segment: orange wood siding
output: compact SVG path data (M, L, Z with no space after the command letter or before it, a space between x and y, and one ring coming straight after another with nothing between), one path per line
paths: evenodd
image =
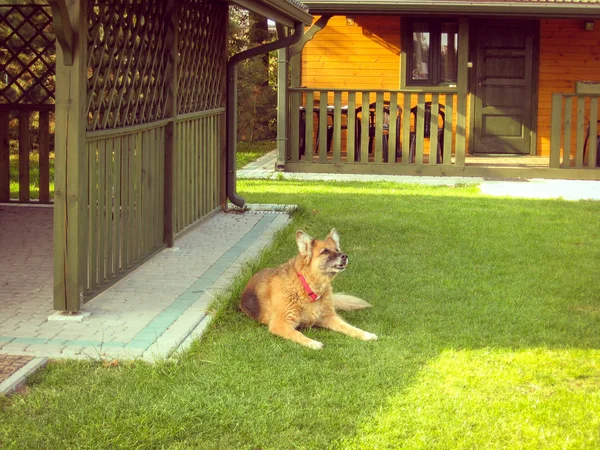
M550 143L551 101L552 93L574 93L575 81L593 81L600 82L600 22L596 21L596 29L590 33L583 30L583 20L541 20L540 31L540 57L539 80L538 121L538 154L545 156L549 155ZM575 140L573 136L572 148L574 153Z
M302 84L311 87L366 89L400 89L400 16L371 16L355 17L352 25L345 16L333 16L325 28L305 45L302 55Z

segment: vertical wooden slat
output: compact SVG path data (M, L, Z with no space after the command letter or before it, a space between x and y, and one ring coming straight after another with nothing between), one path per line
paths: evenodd
M39 192L39 203L50 203L50 198L49 191L50 183L49 176L50 174L49 157L50 139L49 128L49 111L39 111Z
M122 149L121 156L122 159L121 166L121 221L122 236L120 244L121 268L123 270L127 268L129 264L129 253L128 251L130 239L130 230L129 226L130 220L130 213L129 192L130 188L129 177L129 140L127 136L123 136L121 140Z
M390 115L389 120L388 143L388 163L395 163L397 150L397 143L398 137L397 123L401 121L401 112L398 111L397 97L397 93L390 93Z
M369 163L369 137L370 129L369 131L370 109L370 92L364 90L362 93L361 118L361 137L360 162L364 164Z
M377 92L376 95L375 118L375 140L374 161L377 163L381 163L383 159L383 124L384 120L383 107L383 92Z
M418 96L417 106L416 137L416 147L415 160L416 164L423 164L424 138L424 110L425 96L423 93L419 93Z
M295 162L299 161L299 132L300 110L300 92L290 92L290 131L289 129L290 137L290 141L291 161ZM308 119L308 113L307 115L307 121Z
M341 92L337 91L334 94L334 99L333 136L333 160L334 164L341 164L341 127L342 123L341 118Z
M151 194L149 190L148 168L150 147L149 138L150 131L143 131L139 133L140 137L141 145L140 159L141 171L140 194L141 198L140 202L141 206L141 213L140 236L139 234L140 242L139 258L141 259L148 253L148 235L150 226L147 221L148 207L148 200Z
M348 106L347 129L347 162L350 163L355 161L356 131L356 92L353 91L348 93Z
M193 220L196 221L201 217L199 212L200 194L200 185L201 179L199 169L199 160L200 132L200 119L195 119L193 122L194 136L193 171L193 178L194 182L193 191L194 195L193 208Z
M19 202L29 202L30 198L30 167L31 139L29 130L30 120L30 115L29 111L20 111L19 114Z
M562 95L558 93L552 94L551 119L550 153L549 164L550 168L559 168L560 164L560 156L561 142L560 143L561 134L562 101Z
M166 187L165 176L166 145L167 139L166 135L169 123L161 131L161 135L158 141L165 144L160 147L160 152L158 156L159 160L159 171L158 175L159 179L159 211L165 212ZM166 223L170 216L165 213L161 216L160 226L158 230L157 243L163 243L168 246L169 242L165 238Z
M117 274L121 269L121 218L121 183L122 179L121 174L122 148L122 137L118 137L113 140L114 156L114 194L113 198L114 206L113 235L113 260L112 264L114 273Z
M306 162L313 162L314 147L313 143L314 125L314 92L311 91L306 94L305 124L305 153L304 157Z
M203 217L207 202L205 185L206 179L205 173L207 169L204 158L205 148L204 140L206 132L205 127L205 121L199 118L198 125L198 133L199 137L197 158L198 162L199 182L198 189L198 216Z
M443 162L444 165L451 165L452 163L451 156L452 158L452 143L453 135L452 137L453 123L454 100L455 96L452 94L446 94L445 99L445 116L444 133Z
M113 164L113 139L108 139L106 147L106 174L105 197L105 203L106 207L105 218L106 250L105 254L106 266L106 280L112 278L114 272L112 267L113 255L113 238L112 234L113 224L113 194L114 180L113 173L114 169Z
M142 170L142 159L144 150L142 146L142 132L135 133L135 208L136 212L135 235L134 251L135 261L139 261L142 255L143 231L143 214L142 193L143 189Z
M164 195L163 196L163 239L167 247L171 248L174 244L174 225L173 220L175 196L174 191L173 173L174 169L175 137L175 130L176 126L173 121L166 125L164 136L164 149L162 183Z
M88 188L89 204L88 239L88 286L90 290L95 289L98 284L98 192L98 169L97 152L98 144L96 140L88 145L89 163Z
M571 138L572 116L572 97L565 97L565 112L563 126L564 124L563 145L563 159L561 167L566 168L570 168Z
M575 166L577 168L583 167L583 155L584 137L584 133L587 133L587 128L585 122L585 96L577 96L577 107L576 132Z
M431 111L430 134L429 160L429 164L433 165L437 164L438 131L439 123L439 94L436 93L432 94Z
M404 93L403 108L402 133L402 143L403 147L402 156L402 163L407 164L412 162L410 156L410 140L411 127L412 115L410 111L411 107L411 93Z
M10 199L10 156L9 133L9 111L0 111L0 202L8 202Z
M598 162L597 159L597 143L598 127L597 129L598 121L598 97L592 97L590 101L590 128L588 140L588 168L596 168Z
M128 237L128 246L127 250L128 258L128 267L131 267L136 259L135 254L135 247L137 232L136 222L137 218L136 198L136 155L135 136L131 133L128 137L128 178L127 182L128 186L129 221L128 226L129 230Z
M101 284L105 282L106 248L106 217L107 213L106 196L106 151L106 140L103 139L98 142L98 176L97 180L98 192L98 211L97 224L98 248L98 283Z
M320 95L319 102L320 100L319 113L319 161L322 162L327 162L327 146L328 124L328 91L320 91Z

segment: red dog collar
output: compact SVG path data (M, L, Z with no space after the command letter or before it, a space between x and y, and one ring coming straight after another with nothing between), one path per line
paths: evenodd
M309 296L311 298L311 302L315 302L321 298L321 295L318 295L314 293L308 284L304 276L299 272L297 272L298 277L304 288L306 292Z

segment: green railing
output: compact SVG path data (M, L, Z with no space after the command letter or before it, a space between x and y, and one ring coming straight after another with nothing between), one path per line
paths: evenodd
M219 190L221 183L221 170L219 157L221 153L222 141L220 132L224 118L224 108L210 110L177 116L175 121L176 139L175 149L173 157L173 231L176 235L193 223L220 207Z
M170 120L164 120L147 124L117 129L88 132L88 238L86 295L92 294L96 289L113 280L140 263L163 246L163 238L165 129Z
M39 203L52 203L54 183L53 177L54 136L54 104L35 105L31 104L0 104L0 202Z
M598 119L599 115L598 106L599 95L565 94L555 93L552 97L550 152L550 168L598 168L600 161L598 145Z
M417 166L421 165L440 166L463 166L465 151L464 125L458 126L458 117L464 118L464 112L457 111L457 93L450 89L446 92L419 92L407 91L289 88L290 120L289 134L290 138L287 154L288 163L344 165L378 165Z

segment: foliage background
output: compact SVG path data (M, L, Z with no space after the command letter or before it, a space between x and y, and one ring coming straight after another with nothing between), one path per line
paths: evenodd
M267 55L263 55L243 61L238 65L238 141L258 141L276 138L276 114L277 52L272 52ZM231 5L230 10L229 39L229 56L250 49L271 41L277 37L274 28L270 27L267 19Z

